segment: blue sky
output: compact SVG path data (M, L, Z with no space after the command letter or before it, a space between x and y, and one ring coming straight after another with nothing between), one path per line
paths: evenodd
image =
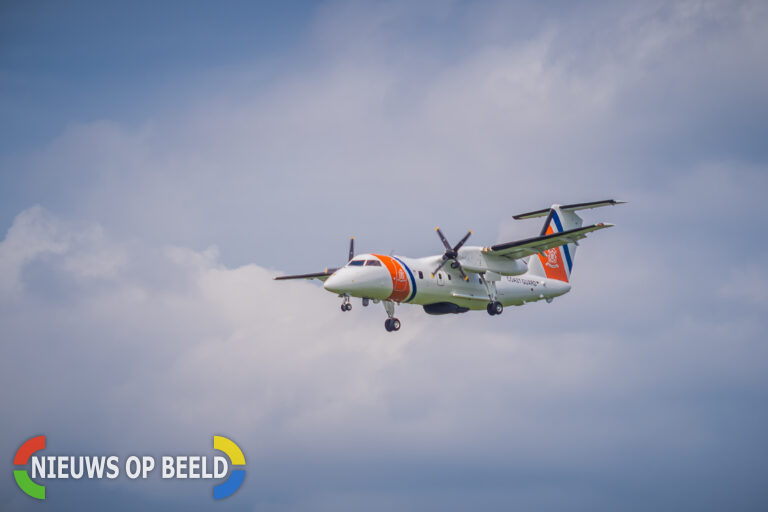
M495 2L151 3L4 4L0 9L0 252L1 401L10 414L0 424L6 461L22 441L38 433L78 453L180 453L208 448L213 433L237 439L248 459L247 483L221 507L242 510L462 510L472 506L490 510L765 509L768 354L764 341L768 278L762 259L768 101L768 9L760 2L683 1L679 2ZM395 337L385 332L380 305L339 316L337 299L312 283L274 283L279 272L308 272L343 263L348 235L355 234L359 250L420 256L440 251L435 224L454 240L470 229L478 246L538 233L537 221L514 222L511 215L549 205L609 198L627 199L628 205L585 213L585 219L618 225L581 243L571 293L551 303L509 309L499 318L478 314L431 318L415 306L398 309L404 327ZM48 482L51 508L81 506L159 509L209 507L210 488L193 483L117 481ZM34 507L10 480L0 481L0 501L18 510Z
M279 3L228 2L224 7L204 2L167 3L139 2L120 7L99 2L47 2L31 7L20 3L4 5L2 19L3 105L4 113L3 149L29 148L52 138L71 122L86 122L106 118L135 123L144 121L149 113L172 110L199 85L206 81L205 75L213 70L240 65L244 61L256 62L266 71L275 66L278 56L289 54L298 45L315 9L310 3L292 2L290 6Z

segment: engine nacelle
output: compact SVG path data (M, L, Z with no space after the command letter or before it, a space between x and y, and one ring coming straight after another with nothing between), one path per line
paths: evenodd
M494 256L488 253L484 253L480 247L464 247L459 254L459 261L465 270L477 273L483 273L488 271L495 272L504 276L512 276L524 274L528 270L527 265L523 260L506 258L502 256Z

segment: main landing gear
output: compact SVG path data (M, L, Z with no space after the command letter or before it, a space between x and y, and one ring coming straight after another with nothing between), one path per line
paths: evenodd
M490 316L499 315L503 312L503 306L500 302L496 301L491 301L487 306L487 311Z
M497 299L496 281L499 280L500 276L492 272L480 275L483 284L485 285L489 298L489 302L487 306L487 313L492 316L499 315L503 312L503 305Z
M385 322L385 328L388 332L397 331L401 328L401 323L399 319L392 317L394 318L388 318Z
M401 326L400 320L394 317L395 302L388 300L382 302L388 316L387 320L385 322L385 329L389 332L398 331Z

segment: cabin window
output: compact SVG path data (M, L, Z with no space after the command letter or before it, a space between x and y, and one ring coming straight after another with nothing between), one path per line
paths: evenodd
M418 271L419 279L423 279L423 273L422 271Z
M448 280L451 280L451 274L447 274Z
M353 260L348 263L349 266L363 266L364 264L364 260Z
M365 265L366 266L381 266L381 262L377 260L366 260Z

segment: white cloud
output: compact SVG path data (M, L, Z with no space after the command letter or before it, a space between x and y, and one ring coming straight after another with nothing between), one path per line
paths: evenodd
M51 219L45 218L40 207L36 207L20 214L9 230L0 248L0 290L5 297L19 290L19 273L23 264L42 254L60 254L66 250L67 242L58 237Z

